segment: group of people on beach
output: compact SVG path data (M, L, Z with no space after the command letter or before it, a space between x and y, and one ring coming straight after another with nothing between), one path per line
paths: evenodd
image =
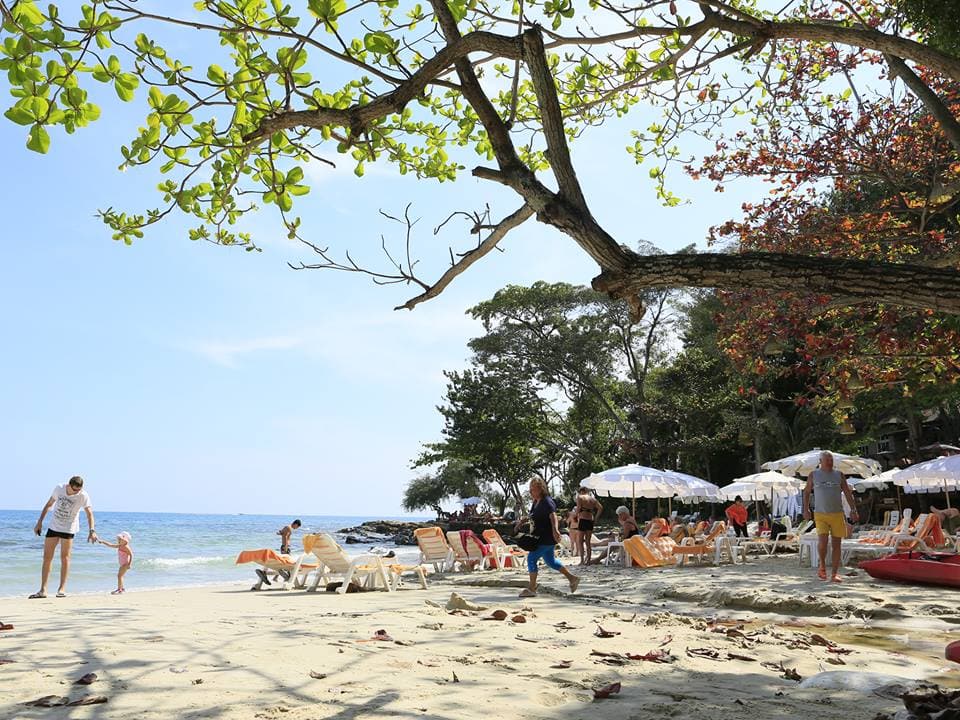
M53 560L59 546L61 565L57 597L65 597L73 542L80 528L79 512L86 513L88 528L87 542L100 544L117 550L118 566L116 595L125 592L124 577L132 566L134 557L130 534L124 531L117 534L115 543L102 540L97 536L93 509L82 478L74 475L66 484L56 486L42 509L34 530L37 536L41 535L45 518L52 511L44 542L40 589L29 598L45 598ZM854 523L859 520L852 492L844 476L833 468L833 455L826 451L820 454L820 467L810 473L803 491L803 518L814 520L818 539L818 578L840 584L839 570L842 540L847 536L847 523L842 500L844 495L851 509L850 518ZM543 477L535 476L529 483L528 489L532 502L528 515L516 521L517 531L527 522L537 545L527 554L528 585L521 593L521 597L531 597L537 594L539 562L559 572L567 579L571 593L576 591L581 579L556 559L555 548L562 542L558 509ZM581 486L566 517L573 551L583 565L598 562L602 556L595 558L593 536L596 522L604 507L588 488ZM615 509L621 541L641 533L641 528L627 508L621 505ZM725 513L736 533L746 535L747 510L739 495ZM302 526L298 518L278 531L281 554L290 554L292 533ZM931 511L943 515L942 519L960 525L960 512L954 509L941 510L931 507ZM825 567L828 549L832 551L830 574ZM815 499L816 508L811 512L811 497Z
M60 575L56 598L65 597L74 539L80 528L79 516L82 509L86 515L88 527L87 542L103 545L117 550L118 558L117 588L112 593L119 594L125 592L124 577L132 566L134 557L130 534L124 531L117 534L115 543L100 539L96 532L94 515L89 495L83 488L84 482L81 476L72 476L66 484L56 486L42 509L34 528L35 535L41 536L45 517L52 511L44 542L40 589L28 597L32 599L46 598L49 577L54 557L59 546L60 554Z
M847 518L844 512L842 497L846 497L850 510L850 520L855 523L859 518L851 488L842 473L834 469L833 453L825 451L820 454L819 467L810 473L803 491L803 517L807 520L814 519L817 536L818 577L822 580L841 584L839 573L842 540L847 537ZM529 483L529 492L533 501L528 517L517 521L518 530L526 519L533 524L533 533L539 540L539 546L528 554L529 584L521 593L521 597L531 597L537 593L539 559L548 566L562 573L570 583L571 592L575 591L580 581L554 555L555 548L561 541L556 503L549 495L546 483L541 477L534 477ZM571 542L575 554L579 554L581 564L593 564L593 533L596 521L603 509L602 505L585 486L578 489L573 506L567 515L567 520ZM724 512L738 536L747 536L747 511L740 496ZM636 520L624 505L616 509L621 541L642 532ZM960 511L949 512L950 520L960 524ZM826 568L828 548L832 557L829 575ZM931 512L948 513L931 508Z

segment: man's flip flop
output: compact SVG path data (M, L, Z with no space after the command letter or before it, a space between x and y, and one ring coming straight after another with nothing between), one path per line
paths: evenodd
M29 596L29 599L43 599L47 597L46 594L41 593L37 592Z
M57 592L56 595L57 598L63 598L67 597L67 594L64 592Z
M262 569L255 569L255 573L265 585L272 585L271 581L268 578L264 570Z

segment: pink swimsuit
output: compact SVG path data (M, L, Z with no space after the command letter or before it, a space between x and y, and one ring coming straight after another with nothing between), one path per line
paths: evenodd
M130 563L132 559L132 557L128 550L122 547L118 549L118 557L119 565L122 566L126 565Z

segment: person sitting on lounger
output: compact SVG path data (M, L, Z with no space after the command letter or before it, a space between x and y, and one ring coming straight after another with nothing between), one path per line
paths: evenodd
M636 535L640 534L639 527L634 517L629 513L629 509L625 506L621 505L616 510L617 520L621 528L621 541L625 540Z
M296 518L293 522L278 530L276 534L281 536L280 554L290 554L290 541L293 531L301 527L301 521Z
M955 534L960 528L960 509L952 508L939 509L931 505L929 509L930 513L938 515L942 529L948 534Z

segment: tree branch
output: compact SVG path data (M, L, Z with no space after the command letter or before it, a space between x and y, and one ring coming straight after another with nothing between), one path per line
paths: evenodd
M406 309L411 310L417 305L438 296L458 276L464 272L473 264L494 249L507 233L527 220L533 215L533 210L528 205L524 205L516 211L502 220L477 247L465 253L443 273L439 279L422 293L412 298L405 303L394 308L395 310Z
M631 297L645 289L656 287L708 287L729 290L741 290L745 288L800 292L861 298L867 301L960 314L960 271L923 266L815 256L752 252L737 254L682 254L647 256L632 255L628 267L618 272L604 271L592 281L594 289L618 297Z
M948 140L958 153L960 153L960 124L949 109L935 92L918 76L906 64L901 58L885 54L885 59L890 69L892 77L899 77L922 103L939 124Z

